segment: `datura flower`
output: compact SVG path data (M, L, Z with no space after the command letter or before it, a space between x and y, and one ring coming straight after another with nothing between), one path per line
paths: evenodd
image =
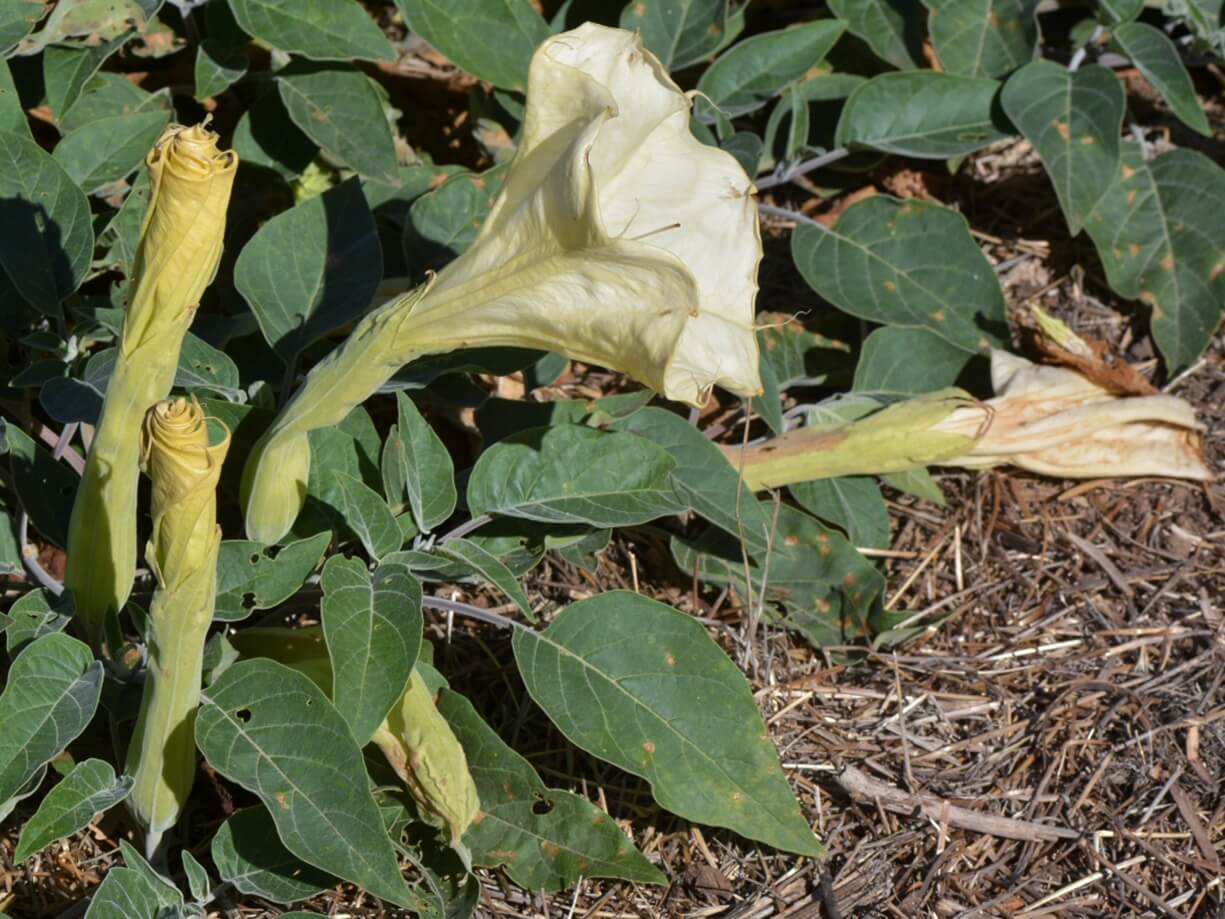
M251 454L243 477L247 535L263 543L275 542L287 532L302 505L310 463L308 431L337 423L413 357L475 346L508 345L558 351L576 359L623 371L672 399L700 406L715 384L746 396L761 391L753 318L761 244L751 181L730 154L700 143L689 131L690 102L635 33L588 24L544 41L532 59L522 139L502 189L473 246L423 286L376 309L359 324L347 341L315 368Z
M120 610L130 591L136 568L136 505L141 427L146 413L153 404L167 396L173 384L182 341L203 293L214 274L221 252L227 206L237 165L237 154L218 150L216 135L202 126L186 127L170 125L147 158L152 193L134 263L128 308L115 364L72 512L69 531L66 585L73 590L78 614L95 639L108 610Z
M1157 476L1210 480L1216 477L1204 460L1200 425L1189 403L1169 395L1119 395L1069 368L1037 365L1002 350L993 350L991 357L994 398L980 403L959 390L946 390L893 404L861 420L831 428L802 428L746 449L724 448L727 459L741 471L750 488L778 487L809 480L855 474L885 474L932 465L982 468L1008 464L1040 474L1065 478Z
M216 521L216 488L229 442L228 431L218 443L210 445L208 423L198 403L181 399L157 403L148 413L145 426L143 466L152 483L152 534L146 549L146 560L159 582L150 609L148 665L140 710L128 752L127 769L134 778L133 789L125 803L145 832L147 849L152 852L164 831L175 824L192 787L195 770L194 720L201 686L203 649L214 609L217 559L222 535Z

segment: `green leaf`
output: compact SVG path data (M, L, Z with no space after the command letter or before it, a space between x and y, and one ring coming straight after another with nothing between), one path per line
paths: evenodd
M377 806L369 787L361 752L342 715L308 677L267 659L257 659L233 664L204 692L195 727L197 744L211 766L224 776L256 794L270 811L285 848L307 863L361 886L375 896L403 906L409 898L390 840L383 830Z
M57 315L60 302L77 288L89 267L94 239L88 200L56 160L27 136L0 131L0 263L13 285L25 300L47 315Z
M403 232L403 243L407 266L415 273L440 269L467 249L475 239L501 186L503 170L495 169L482 174L466 172L451 176L442 185L415 200L409 209L410 219Z
M881 476L884 483L903 492L910 494L929 502L939 507L946 507L946 502L943 493L939 485L932 476L929 470L921 468Z
M235 812L225 820L214 836L211 845L211 854L221 880L230 883L241 893L270 900L279 904L287 904L312 897L336 884L336 880L329 875L301 861L286 849L278 836L276 826L267 809L261 806L253 806Z
M88 759L77 764L44 798L37 811L23 828L12 860L18 864L57 840L68 836L89 825L98 815L126 798L132 787L133 778L125 775L117 780L111 764L98 759Z
M1116 27L1111 36L1123 54L1127 56L1162 96L1175 114L1187 125L1201 134L1211 136L1211 128L1194 86L1174 44L1163 32L1145 23L1128 22Z
M101 885L91 899L84 919L166 919L183 915L184 900L180 891L157 873L126 840L120 839L120 847L126 867L110 867Z
M244 76L249 68L249 60L245 51L241 49L231 48L206 38L198 45L194 73L195 87L194 98L201 101L219 95Z
M537 46L549 36L549 28L530 0L396 0L397 5L413 31L462 69L501 88L522 91L526 89L529 62Z
M481 454L470 477L467 497L471 515L502 514L555 523L586 523L600 527L635 525L677 511L682 506L672 493L669 475L676 463L663 448L630 434L607 433L578 425L562 425L515 434Z
M292 122L278 91L264 93L240 118L233 137L232 147L239 154L241 166L262 168L273 171L286 180L299 176L314 159L318 151L317 145Z
M398 422L392 427L384 444L381 463L384 492L394 508L400 507L406 495L419 531L427 534L451 516L457 503L453 461L445 446L414 404L403 392L397 392Z
M530 602L522 586L508 567L495 556L473 541L465 539L451 539L441 543L435 551L442 556L473 570L492 583L512 600L527 618L534 621L536 617L532 610Z
M1117 24L1136 19L1144 9L1145 0L1097 0L1099 15L1106 24Z
M419 653L422 639L421 584L404 566L394 564L380 565L372 576L361 561L333 555L324 567L321 581L323 590L322 625L332 664L334 703L360 745L365 745L407 688L413 665Z
M326 61L358 59L395 61L395 51L377 24L359 3L348 0L228 0L233 16L244 31L276 48L297 53L309 58Z
M850 350L846 343L809 330L799 319L779 314L759 314L760 326L757 333L759 349L772 368L781 390L798 385L820 385L828 383L831 363L836 368Z
M928 11L928 25L933 45L945 72L966 76L995 78L1004 76L1033 59L1039 38L1036 13L1040 0L922 0Z
M375 560L401 548L404 537L396 518L380 494L363 483L360 479L343 472L334 472L336 480L341 489L345 522L361 541L368 554Z
M66 135L56 147L54 157L73 181L88 194L127 176L142 165L146 156L158 139L169 120L170 113L163 110L153 110L95 120Z
M783 774L767 730L745 677L697 621L667 606L633 592L609 592L566 608L543 632L516 630L513 640L515 657L529 693L570 741L594 755L648 781L659 805L687 819L726 828L786 851L815 856L824 852L805 820Z
M89 80L109 57L130 39L131 35L124 35L91 47L76 48L52 46L44 51L43 70L48 104L54 117L59 120L69 111Z
M83 731L93 717L101 690L103 669L85 644L61 632L44 635L28 644L13 661L4 691L0 696L0 805L17 794L39 769L57 755Z
M0 55L5 55L30 32L46 10L43 0L1 0L0 5Z
M347 506L344 489L335 474L342 472L359 479L369 486L378 476L374 459L378 452L378 436L367 413L359 405L339 427L316 429L309 434L312 461L307 486L307 501L303 512L295 523L294 532L295 536L313 535L324 529L337 530L337 542L357 537L348 528L346 521ZM370 426L371 444L352 422L355 417Z
M0 59L0 131L13 133L27 137L31 136L27 117L12 77L11 70L6 60ZM0 29L3 28L3 12L0 12Z
M871 636L873 612L885 584L882 575L838 532L826 527L807 514L784 504L775 510L771 502L761 502L768 513L774 516L770 552L753 554L750 567L751 591L745 581L743 550L738 542L712 530L694 540L672 539L673 554L682 570L717 584L734 584L742 596L759 597L764 585L766 602L780 605L788 614L779 623L801 631L816 647L856 643Z
M35 528L49 541L62 548L66 546L68 522L80 477L64 464L54 460L50 451L35 443L25 432L9 423L2 427L8 439L10 464L14 487Z
M731 118L751 112L763 106L786 86L802 77L824 58L845 30L845 25L837 20L817 20L783 29L756 35L735 44L715 61L702 75L698 83L698 90L727 117Z
M724 39L728 8L727 0L630 0L620 14L620 28L641 32L646 48L658 57L666 70L676 71L705 60L718 50Z
M116 73L100 73L88 82L79 98L64 114L59 123L60 131L66 135L80 130L97 120L131 115L143 112L163 111L169 114L171 110L170 96L165 91L154 94L148 93L129 80Z
M0 574L19 574L24 568L22 557L21 548L18 543L18 535L14 514L8 510L0 507Z
M235 285L257 318L265 338L285 362L330 331L362 315L368 308L382 275L382 256L376 228L357 179L351 179L265 222L238 256L234 271Z
M4 630L8 656L13 659L30 643L44 635L64 631L76 609L70 592L66 592L57 597L44 587L23 594L7 611L11 621Z
M141 168L122 204L102 233L99 241L109 247L104 258L126 277L131 277L136 250L139 244L143 221L151 195L151 183L148 170Z
M209 898L209 893L212 886L207 871L191 853L189 849L183 849L181 853L183 872L186 877L191 898L198 903L205 903Z
M797 483L787 487L797 502L816 517L841 529L857 547L888 548L891 540L888 510L875 479L866 475Z
M1205 155L1188 150L1171 150L1146 163L1137 145L1125 143L1120 177L1107 191L1085 223L1114 290L1124 297L1141 299L1152 307L1152 334L1172 376L1191 365L1204 350L1218 326L1225 297L1225 232L1221 217L1225 212L1225 173Z
M969 354L927 329L902 326L889 326L873 331L864 342L854 378L853 389L860 392L894 395L910 395L936 391L953 384L970 358Z
M285 545L271 555L269 548L255 542L240 540L228 540L221 543L217 562L218 578L216 606L214 617L216 621L229 622L241 620L257 610L270 609L289 599L305 582L318 565L333 535L328 531Z
M676 462L670 474L675 493L700 516L738 538L742 537L752 550L764 550L769 541L770 521L741 479L737 470L718 446L683 418L659 407L648 407L616 423L615 430L634 434L666 450Z
M995 109L995 99L999 84L993 80L926 71L901 73L886 73L869 80L852 93L841 114L836 133L836 144L850 148L863 147L900 155L934 159L945 159L965 155L995 142L1013 133Z
M924 64L922 7L913 0L830 0L829 5L835 15L846 23L849 31L866 42L874 53L883 60L902 70L919 68Z
M1121 83L1109 69L1093 64L1072 72L1050 61L1040 60L1027 65L1009 78L1000 95L1004 110L1037 151L1051 179L1072 235L1079 234L1087 217L1119 173L1120 132L1125 109L1125 94Z
M241 392L239 371L232 359L224 352L213 347L197 336L189 332L183 339L174 385L190 391L211 391L231 397Z
M970 234L965 217L950 209L915 199L904 201L880 194L854 204L843 212L833 229L806 225L797 228L792 239L792 253L796 266L813 289L847 313L872 321L928 330L962 351L978 352L997 342L1005 326L1005 301L996 275Z
M398 180L398 165L394 142L383 108L383 101L375 84L360 70L345 64L318 64L296 61L276 73L280 95L292 121L335 160L363 175L394 185Z
M463 746L481 803L481 814L465 834L464 843L470 848L474 864L486 867L503 866L514 882L527 889L553 891L572 886L582 877L612 877L641 883L666 884L666 877L639 852L611 818L585 798L571 792L546 787L529 762L498 737L463 696L445 689L440 695L438 708Z

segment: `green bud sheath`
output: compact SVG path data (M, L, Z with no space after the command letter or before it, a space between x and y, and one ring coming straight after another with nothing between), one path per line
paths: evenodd
M148 413L145 431L144 468L152 482L153 533L146 549L146 560L159 582L150 610L148 666L137 724L128 750L127 769L134 777L134 787L125 804L147 834L147 846L151 851L162 832L175 824L191 789L196 766L194 722L201 686L203 648L214 610L217 557L222 534L216 523L216 486L230 438L209 446L207 422L198 403L179 399L158 403Z
M87 632L96 640L108 610L120 610L130 591L136 568L136 500L139 471L140 435L146 411L169 393L175 377L181 344L204 290L214 274L221 252L226 212L238 156L217 150L216 135L201 126L186 128L175 125L169 128L147 158L153 188L133 271L132 292L116 363L72 511L67 550L66 586L73 590L77 609Z

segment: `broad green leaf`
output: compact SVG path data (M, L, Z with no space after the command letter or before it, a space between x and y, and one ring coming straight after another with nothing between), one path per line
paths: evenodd
M399 420L391 429L384 444L381 465L384 492L394 509L401 507L406 496L418 529L427 534L452 515L457 501L453 462L447 449L412 401L401 391L396 394Z
M741 479L737 470L720 448L683 418L659 407L647 407L614 425L615 430L635 434L665 449L677 463L670 474L672 484L678 496L702 517L736 537L741 538L754 550L764 550L769 541L770 521Z
M275 74L280 95L292 121L331 157L362 175L392 184L396 184L398 165L394 143L379 91L369 77L354 67L342 64L323 64L295 61Z
M307 483L307 500L303 512L295 522L294 535L298 537L313 535L324 529L336 529L338 543L357 537L348 527L346 520L347 507L345 492L336 474L343 473L361 480L368 486L377 480L378 433L373 428L367 413L359 406L339 427L318 429L310 432L309 439L312 457L311 471ZM371 443L351 421L355 417L370 425Z
M0 805L19 792L37 770L57 755L84 730L94 715L102 685L103 666L83 643L61 632L54 632L30 642L13 661L0 702Z
M28 644L44 635L63 631L68 625L75 610L71 592L66 592L57 597L44 587L26 593L15 601L8 611L10 621L4 630L7 650L10 659L16 657Z
M286 849L278 836L276 826L267 809L261 806L253 806L235 812L225 820L214 836L211 845L211 855L221 880L230 883L241 893L267 899L282 905L312 897L338 883L331 876L301 861Z
M79 131L94 121L156 111L171 112L171 101L167 92L148 93L129 80L116 73L100 73L88 82L79 98L64 114L59 123L60 131L66 135Z
M555 554L564 561L576 567L594 574L599 570L599 555L608 547L613 531L606 529L594 531L571 542L554 548Z
M314 159L319 147L292 122L278 91L272 90L264 93L241 117L234 132L232 147L239 154L241 166L262 168L275 172L287 181L300 175Z
M68 836L89 825L98 815L126 798L133 784L133 779L126 775L117 779L111 764L98 759L88 759L77 764L44 798L37 811L23 827L13 858L18 864L57 840Z
M1090 65L1073 72L1051 61L1039 60L1025 66L1010 77L1001 93L1001 105L1024 136L1034 145L1053 184L1072 236L1080 232L1087 217L1119 173L1120 132L1125 109L1125 89L1111 70L1099 65Z
M51 542L62 548L66 546L68 522L80 477L66 465L54 460L51 453L18 428L10 424L4 426L9 448L8 457L13 479L13 485L35 529Z
M942 490L931 474L927 469L914 469L898 473L894 473L882 476L882 481L887 485L931 503L939 507L945 507L946 503Z
M901 326L889 326L873 331L864 342L855 372L853 387L855 391L892 395L910 395L935 391L952 385L970 358L966 351L948 342L929 329Z
M265 222L239 254L234 271L235 285L252 309L266 340L286 362L313 342L367 311L382 274L382 257L376 229L357 179L351 179Z
M780 314L758 313L759 328L757 334L759 349L772 368L780 388L784 389L798 385L821 385L827 383L831 372L844 365L850 348L846 343L810 330L797 318Z
M1039 37L1036 15L1040 0L922 0L928 11L928 25L933 45L945 72L966 76L996 78L1004 76L1033 59Z
M61 301L77 288L89 267L94 239L88 200L59 163L27 136L0 131L0 264L21 296L39 310L49 315L57 315Z
M1116 24L1130 21L1136 19L1144 9L1145 0L1097 0L1099 15L1107 24Z
M1120 177L1107 191L1085 223L1113 289L1124 297L1141 299L1152 307L1152 333L1172 375L1190 366L1204 350L1220 322L1225 296L1225 254L1225 173L1205 155L1188 150L1171 150L1146 163L1136 144L1125 143Z
M844 24L837 20L818 20L756 35L735 44L704 72L698 82L698 90L725 115L730 118L749 113L763 106L786 86L802 77L824 58L845 30Z
M530 0L396 0L397 5L413 31L462 69L503 89L522 91L526 89L528 66L534 50L549 34L549 27Z
M235 18L244 31L274 47L299 54L317 60L396 60L395 51L374 20L356 0L228 0Z
M17 90L7 61L0 59L0 131L13 133L27 137L31 136L28 121ZM0 28L4 26L0 18Z
M238 662L227 669L203 694L195 729L197 745L215 770L258 796L271 813L284 847L307 863L363 887L372 894L399 905L406 905L408 892L370 790L360 750L342 715L308 677L275 662L262 659Z
M528 431L501 442L481 455L470 477L467 496L471 515L502 514L555 523L585 523L601 527L636 525L681 509L672 489L669 475L676 463L664 449L631 434L607 433L583 426L561 425L547 429Z
M796 483L787 487L798 504L818 518L841 529L857 547L888 548L891 540L888 510L876 480L866 475Z
M526 593L516 577L504 563L477 543L467 539L451 539L441 543L435 551L447 558L475 571L493 584L513 601L526 617L534 621L535 617Z
M303 584L322 559L333 535L326 531L281 547L271 556L267 547L255 542L240 540L228 540L221 543L217 562L218 578L215 620L229 622L244 619L256 610L270 609L289 599Z
M44 0L0 0L0 55L4 55L26 36L46 11Z
M126 840L120 839L120 847L126 867L110 867L102 883L91 899L84 919L166 919L183 916L184 900L180 891L155 871Z
M189 332L183 340L174 386L192 391L205 390L232 397L241 392L239 371L232 359L224 352L210 345L202 339Z
M995 109L995 98L999 85L998 81L927 71L882 74L868 81L853 92L845 105L837 127L836 140L838 145L850 148L868 148L901 155L935 159L945 159L964 155L989 145L1009 135L1012 131Z
M1130 58L1145 77L1159 92L1173 111L1184 123L1205 136L1211 136L1211 129L1190 77L1173 42L1161 31L1145 23L1127 22L1116 27L1112 33L1113 39L1123 54Z
M409 209L410 218L404 229L402 242L408 267L415 273L440 269L467 249L475 239L501 186L503 171L497 168L481 174L466 172L451 176L440 186L416 199Z
M199 903L205 903L209 898L209 892L212 886L207 871L191 853L189 849L182 849L181 856L183 871L187 879L190 898Z
M146 156L158 139L169 120L170 113L163 110L152 110L94 120L65 136L55 148L54 157L73 181L89 194L101 187L125 177L142 165Z
M515 657L529 693L570 741L594 755L647 780L659 805L689 820L723 827L786 851L815 856L823 852L801 812L780 767L777 754L744 676L695 619L639 594L617 590L567 607L543 632L516 630L513 640Z
M724 39L728 8L727 0L630 0L621 12L619 25L625 29L639 31L648 50L657 56L667 71L676 71L707 59L718 50Z
M485 723L465 697L444 689L437 705L463 746L481 803L481 813L463 837L475 864L486 867L503 867L515 882L526 889L556 891L573 885L582 877L611 877L642 883L666 884L666 877L637 850L612 819L585 798L567 791L547 788L529 762L513 750Z
M374 559L379 559L401 547L404 537L399 524L382 496L359 479L344 472L334 472L342 497L343 515L346 523L361 541L368 554Z
M819 293L842 310L861 318L885 324L927 329L954 346L968 352L979 352L997 341L1005 328L1005 301L996 275L970 234L965 218L951 209L913 199L904 201L880 194L854 204L843 212L833 229L807 225L797 228L792 239L792 256L804 279Z
M227 47L205 38L197 48L194 74L195 86L194 98L202 101L210 97L219 95L244 76L249 68L249 60L244 50Z
M759 173L764 147L763 138L751 132L743 131L734 134L718 145L735 158L747 175L753 176Z
M322 625L332 665L334 703L360 745L366 744L405 690L422 642L421 584L403 565L380 565L371 576L363 562L334 555L324 567L321 581L323 590Z
M924 64L922 7L914 0L830 0L829 5L835 15L846 23L849 31L866 42L874 53L883 60L902 70L919 68Z
M69 111L88 82L110 56L129 40L130 34L90 47L75 48L52 46L44 51L43 72L48 104L54 117L59 120Z

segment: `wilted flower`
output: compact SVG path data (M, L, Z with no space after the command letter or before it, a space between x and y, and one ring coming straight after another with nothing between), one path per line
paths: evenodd
M69 532L66 583L74 591L77 611L90 631L96 634L108 610L120 610L131 588L136 564L136 497L141 430L146 410L169 393L175 376L181 344L204 290L214 274L221 252L227 205L237 165L236 153L217 150L217 136L200 125L189 128L171 125L146 159L151 179L151 197L134 263L131 296L114 368L72 512Z
M398 368L416 356L475 346L510 345L550 350L627 373L673 399L700 406L716 383L743 396L760 391L753 314L761 247L751 181L730 154L700 143L688 132L690 103L635 33L588 24L544 41L532 60L522 140L503 187L475 243L424 287L387 303L366 317L346 342L315 369L251 455L243 481L248 536L273 543L287 532L302 503L309 462L308 430L338 423Z
M150 607L149 658L140 711L128 752L127 769L134 777L133 789L127 800L128 809L147 832L151 849L162 832L175 824L191 789L196 766L193 724L201 686L203 649L214 609L217 559L222 534L216 523L216 487L229 442L228 431L219 443L210 445L208 424L198 403L181 399L157 403L148 413L144 439L144 469L151 480L153 529L146 551L146 560L159 582Z

